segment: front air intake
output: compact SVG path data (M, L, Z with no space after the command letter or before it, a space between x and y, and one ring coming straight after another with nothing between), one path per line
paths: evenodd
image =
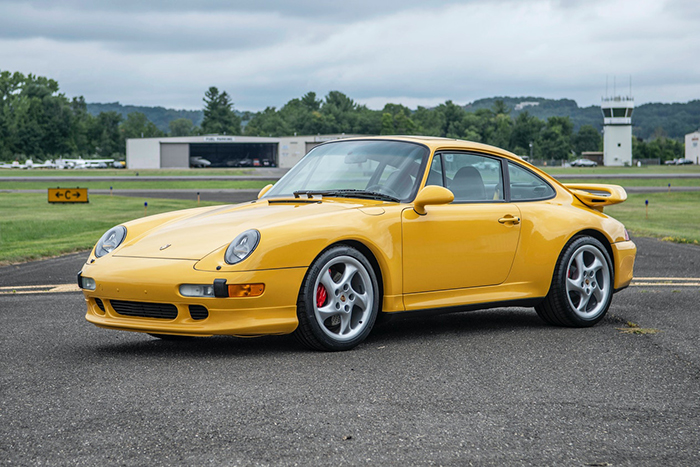
M153 303L143 302L138 302L115 300L110 300L110 304L116 313L126 316L150 318L171 320L176 318L178 314L177 306L170 304Z

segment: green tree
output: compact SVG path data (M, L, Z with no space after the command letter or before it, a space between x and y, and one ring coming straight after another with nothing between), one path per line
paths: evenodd
M87 112L87 105L83 96L72 98L71 105L71 110L73 114L70 145L72 149L71 153L82 156L86 156L94 153L94 148L88 136L89 130L94 123L94 118Z
M538 118L530 115L526 110L517 116L514 121L510 137L509 149L519 155L530 155L530 144L535 144L544 125L544 122Z
M572 139L573 147L574 151L579 155L585 151L597 151L601 150L602 142L602 137L599 131L591 125L583 125Z
M130 112L127 116L126 120L120 124L120 129L124 140L135 138L147 138L164 136L164 133L157 128L155 124L147 119L146 115L140 112Z
M573 130L573 124L568 117L552 117L548 118L542 131L536 148L537 152L537 156L547 159L560 159L564 160L568 159L572 149L571 138Z
M185 118L180 118L169 122L169 135L175 137L180 137L193 135L195 131L195 127L191 119Z
M280 136L289 135L290 131L287 127L283 119L274 107L267 107L263 112L259 112L253 117L246 127L246 134L257 136L271 136L275 137Z
M180 118L171 121L168 125L169 130L170 128L170 136L189 136L193 135L195 131L194 124L189 118Z
M125 154L124 138L122 136L119 125L122 119L121 115L113 111L108 112L101 112L93 121L89 133L89 137L95 150L94 154L100 157L107 157L120 156Z
M662 162L684 157L685 151L684 144L678 141L669 138L661 137L648 142L643 141L639 138L633 138L633 146L632 151L634 159L658 159Z
M382 111L381 122L381 127L380 134L385 135L411 135L416 133L417 126L411 118L411 110L404 106L399 104L386 104Z
M204 117L201 127L204 134L221 134L238 135L241 131L241 120L233 110L233 104L229 96L225 91L220 94L218 89L212 86L206 91L203 100L205 102L204 113Z

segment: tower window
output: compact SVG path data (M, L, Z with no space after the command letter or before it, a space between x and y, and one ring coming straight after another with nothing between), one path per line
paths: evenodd
M612 117L612 112L610 108L604 108L603 110L602 108L605 119L606 118L608 118Z
M612 109L613 113L613 117L625 117L626 113L626 109L624 108L616 108Z

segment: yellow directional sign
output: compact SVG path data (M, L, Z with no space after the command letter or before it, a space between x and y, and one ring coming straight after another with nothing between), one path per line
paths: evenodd
M87 188L48 188L48 203L88 203L89 201Z

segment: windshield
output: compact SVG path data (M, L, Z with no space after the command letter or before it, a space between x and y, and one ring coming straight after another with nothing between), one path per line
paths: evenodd
M408 201L414 197L423 172L423 167L429 151L427 147L414 143L394 141L370 140L330 142L319 146L311 151L267 192L262 198L322 195L381 199L393 201Z

